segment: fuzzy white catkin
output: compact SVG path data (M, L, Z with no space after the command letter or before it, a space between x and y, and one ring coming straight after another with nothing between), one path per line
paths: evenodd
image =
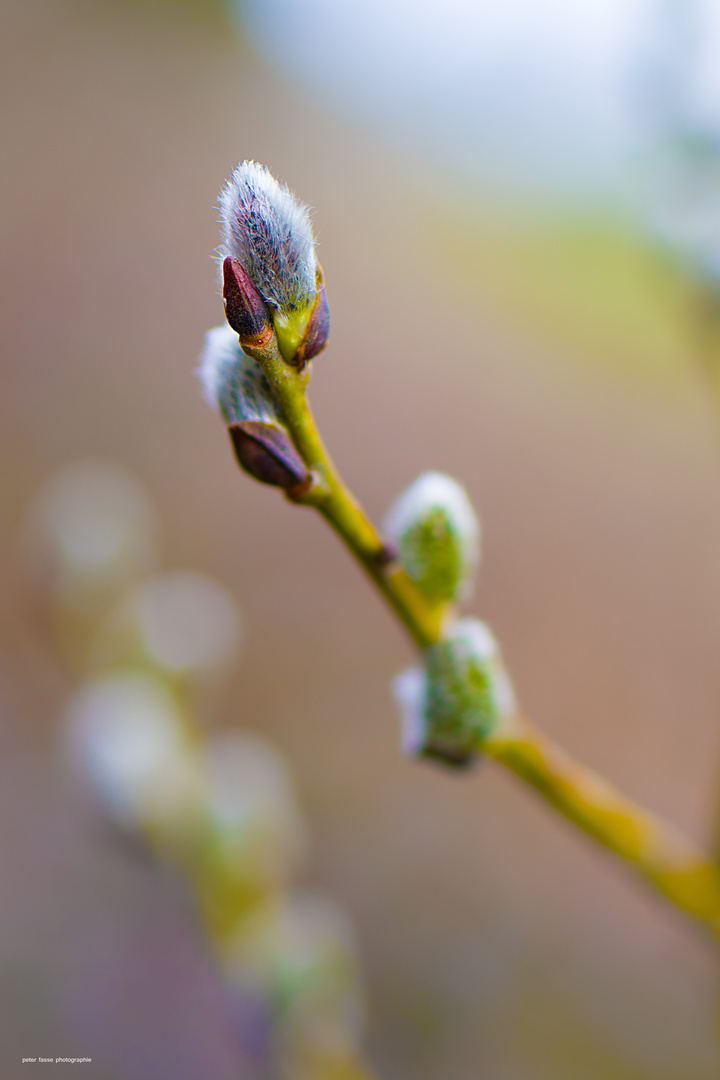
M156 673L168 683L179 679L186 689L188 680L207 682L214 679L238 651L242 634L242 622L235 600L223 586L208 576L191 571L176 571L150 577L125 594L119 603L103 621L94 634L91 657L94 669L103 671L115 666L141 666Z
M259 365L242 351L236 332L226 324L208 331L197 371L206 401L220 414L228 425L244 421L281 425L280 414L270 387Z
M221 223L223 230L221 258L231 256L239 261L265 301L282 313L302 307L315 295L317 263L314 238L309 209L294 196L285 185L278 183L266 167L253 161L244 161L238 165L220 194Z
M133 475L114 463L101 460L87 459L72 462L62 467L49 478L35 499L25 531L25 549L37 579L48 581L71 602L90 589L99 587L118 588L151 569L155 561L158 526L155 511L147 492Z
M151 578L136 589L130 601L144 649L153 662L171 674L212 670L228 661L237 651L240 638L240 617L235 602L226 589L207 575L186 571L176 571Z
M306 831L296 800L291 778L283 760L273 746L257 735L241 731L229 731L214 735L208 742L204 758L204 766L207 779L207 813L214 826L219 853L223 854L229 865L240 867L252 865L260 876L281 880L297 867L305 853L307 845Z
M311 1037L311 1033L325 1040L353 1045L360 1035L364 1019L364 1004L357 959L354 930L344 911L323 894L303 889L270 898L240 923L236 933L228 941L223 958L226 978L235 987L285 1000L283 1023L288 1036L294 1027Z
M485 624L474 618L465 618L452 624L441 641L425 650L425 666L407 670L394 679L393 691L402 713L402 746L405 753L415 756L431 749L445 753L470 754L479 747L482 737L490 733L516 710L515 695L495 638Z
M423 474L400 495L388 514L385 523L386 536L398 547L401 562L409 575L431 602L446 603L465 598L471 590L471 577L480 560L480 526L465 489L449 475L431 471Z
M127 672L88 683L76 694L67 706L64 729L67 755L71 768L85 780L110 818L126 829L159 829L170 837L183 830L184 824L200 810L204 780L199 763L184 733L182 721L173 698L158 680L133 672Z
M490 732L514 709L514 696L502 663L499 647L488 627L475 618L466 618L453 623L439 642L425 650L427 679L426 694L426 723L432 737L473 744Z

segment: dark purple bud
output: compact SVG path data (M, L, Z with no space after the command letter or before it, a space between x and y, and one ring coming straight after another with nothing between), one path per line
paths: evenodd
M312 313L304 336L298 350L297 356L294 362L297 366L301 367L324 349L328 339L330 322L329 309L324 284L322 270L318 267L317 283L318 293Z
M478 761L478 753L471 750L464 750L452 745L434 741L430 739L420 752L421 756L442 763L451 768L459 770L468 769Z
M389 542L385 542L380 550L375 554L375 561L378 566L382 567L386 567L399 560L399 551L396 545Z
M232 423L228 428L237 459L241 467L260 482L290 490L309 480L309 472L287 432L279 426L253 421Z
M231 327L238 335L242 344L257 346L264 344L270 338L272 331L272 322L268 307L257 289L238 260L228 256L223 263L223 296L227 321Z

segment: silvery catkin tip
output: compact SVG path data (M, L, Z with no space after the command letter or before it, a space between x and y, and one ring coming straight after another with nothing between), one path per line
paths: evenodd
M237 166L220 194L224 296L228 321L246 343L263 336L271 319L277 335L280 351L287 362L300 367L325 347L329 328L329 315L321 268L318 263L309 209L273 177L267 168L253 161L244 161ZM268 325L263 322L262 303L268 312Z

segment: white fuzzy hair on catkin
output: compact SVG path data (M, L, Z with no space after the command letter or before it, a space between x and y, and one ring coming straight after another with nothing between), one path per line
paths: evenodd
M283 312L304 306L315 293L317 262L309 208L300 202L285 185L278 183L266 167L253 161L244 161L238 165L220 194L220 205L223 241L220 251L221 259L230 256L239 261L266 302Z
M227 373L237 366L240 350L237 335L227 324L207 332L204 346L197 372L202 386L205 399L215 410L220 411L220 402L224 385L228 377Z
M205 398L211 406L219 412L228 424L244 421L256 421L279 424L280 420L278 410L269 385L258 364L242 351L236 333L226 324L211 330L207 333L197 373L203 388Z
M464 487L448 475L429 470L416 479L399 497L391 508L385 520L385 530L389 539L396 543L401 542L402 535L434 509L441 509L446 513L462 538L469 570L474 569L479 561L480 535L480 525Z
M427 675L423 668L415 667L404 671L395 678L392 685L393 694L401 710L402 720L402 749L404 753L413 756L419 755L423 749L427 733L426 710L427 686Z

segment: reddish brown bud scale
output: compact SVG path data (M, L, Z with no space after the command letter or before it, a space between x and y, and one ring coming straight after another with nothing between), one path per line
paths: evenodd
M237 459L242 468L260 482L290 490L306 482L311 475L286 431L275 425L251 421L231 424L228 428Z
M231 327L239 336L241 343L257 347L261 346L269 340L272 333L272 323L270 313L267 305L239 261L231 257L226 257L223 263L223 296L227 321Z
M398 548L393 544L389 542L385 542L375 556L374 560L379 567L387 567L399 560L399 555Z
M297 367L301 367L324 349L328 341L330 321L329 310L324 284L322 269L318 267L317 282L318 292L314 307L304 336L299 348L294 363Z
M290 488L286 488L286 493L290 500L296 502L303 502L311 491L317 488L317 481L313 474L309 472L304 480L300 483Z
M465 751L453 746L433 742L431 739L421 751L421 756L432 760L438 761L451 768L459 770L470 769L478 760L478 754L473 751Z

